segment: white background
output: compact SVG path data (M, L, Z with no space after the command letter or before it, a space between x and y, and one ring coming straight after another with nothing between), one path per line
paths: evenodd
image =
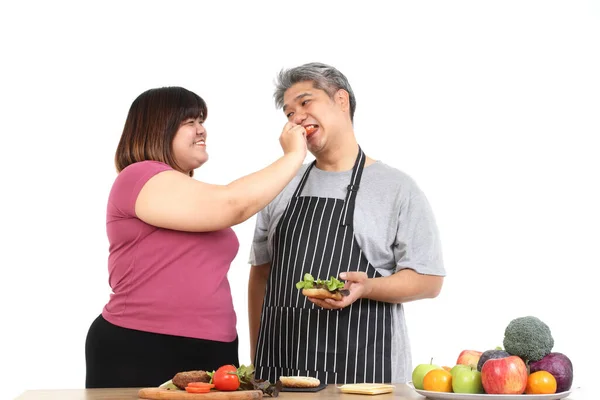
M109 298L105 217L107 194L116 175L112 160L128 109L135 96L150 88L177 84L195 91L208 102L208 163L196 172L197 179L224 184L267 165L281 154L277 139L285 120L272 101L273 80L279 69L317 60L336 66L349 78L357 96L356 135L366 153L410 174L424 190L433 207L442 237L447 277L440 297L405 305L415 364L430 361L451 366L462 349L486 350L502 344L504 328L512 318L533 314L551 326L556 350L569 355L575 366L575 386L589 387L597 382L598 334L590 326L599 319L595 274L599 266L599 161L597 139L600 132L600 6L597 1L420 1L396 3L371 0L356 3L339 1L205 2L2 2L0 9L0 115L2 184L1 255L2 278L0 363L3 392L10 399L27 389L84 387L84 343L87 329ZM246 304L249 247L255 218L235 227L241 246L230 273L240 338L240 361L249 364Z

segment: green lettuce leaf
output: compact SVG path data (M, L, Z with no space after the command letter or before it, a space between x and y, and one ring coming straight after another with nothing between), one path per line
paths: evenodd
M315 279L310 273L305 273L302 281L297 282L295 286L298 289L308 289L316 287L322 287L326 288L330 291L333 291L344 288L344 283L332 276L327 280Z

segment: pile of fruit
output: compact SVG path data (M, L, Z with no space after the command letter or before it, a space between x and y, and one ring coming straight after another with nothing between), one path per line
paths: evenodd
M429 364L420 364L412 371L412 382L416 389L440 392L479 394L550 394L568 391L571 387L573 379L573 367L569 358L560 352L553 352L554 340L548 326L538 318L530 316L513 319L506 328L503 341L504 349L499 347L485 351L467 350L461 351L454 367L434 365L432 359Z

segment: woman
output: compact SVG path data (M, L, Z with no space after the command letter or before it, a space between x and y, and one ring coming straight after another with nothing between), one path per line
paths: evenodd
M117 150L115 159L118 175L110 192L107 210L107 233L109 241L109 282L113 292L102 312L91 325L86 340L86 388L157 386L182 370L213 370L224 364L239 365L236 320L227 275L230 265L238 250L238 241L231 227L248 219L268 204L289 183L301 166L307 152L304 127L289 123L279 137L284 155L266 168L223 186L203 183L192 178L193 171L207 161L207 133L203 125L207 115L206 103L197 95L179 86L148 90L140 95L131 106Z

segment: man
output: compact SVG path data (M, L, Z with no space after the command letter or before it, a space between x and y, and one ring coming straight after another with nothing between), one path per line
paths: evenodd
M250 346L257 377L274 381L281 376L310 375L328 383L408 382L412 371L410 348L402 303L438 296L445 274L439 238L433 215L425 196L410 177L394 168L366 156L360 148L354 135L353 122L356 100L346 77L333 67L316 62L279 72L274 96L277 106L282 108L289 123L303 126L307 133L308 149L317 159L304 167L280 195L258 214L250 258L249 305ZM349 294L339 301L307 298L294 286L308 272L316 279L327 279L332 276L344 280Z

